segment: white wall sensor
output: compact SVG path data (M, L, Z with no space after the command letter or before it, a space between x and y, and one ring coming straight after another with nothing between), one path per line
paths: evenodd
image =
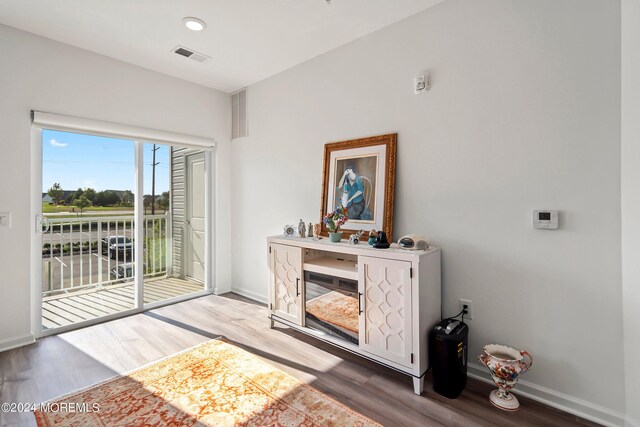
M535 210L533 213L533 224L534 228L543 229L558 229L558 210Z
M431 78L430 74L424 74L416 77L414 83L415 94L418 94L423 93L430 89L431 85Z

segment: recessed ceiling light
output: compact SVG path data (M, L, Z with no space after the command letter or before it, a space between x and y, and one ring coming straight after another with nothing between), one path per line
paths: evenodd
M182 21L188 29L192 30L193 31L200 31L204 30L207 26L205 22L200 19L193 17L186 17L182 19Z

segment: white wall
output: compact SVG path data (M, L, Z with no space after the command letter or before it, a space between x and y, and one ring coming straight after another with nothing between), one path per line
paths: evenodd
M46 39L5 26L0 27L0 79L0 211L12 211L13 225L11 229L0 229L0 350L28 339L30 334L30 234L33 223L30 213L31 168L30 161L33 150L30 141L30 109L186 133L214 138L219 142L217 172L219 180L228 182L229 162L225 157L230 156L229 137L229 95ZM229 287L230 265L223 257L222 262L217 266L218 284ZM216 218L224 234L228 228L229 214L221 211ZM218 252L226 256L230 249L224 247L227 238L218 243ZM229 200L224 185L216 197L223 201Z
M622 0L622 246L624 321L627 413L629 425L640 426L640 362L640 279L640 269L638 263L640 255L640 97L640 0Z
M470 355L479 354L484 343L499 342L532 352L535 366L523 377L533 390L573 407L618 421L624 409L621 300L620 179L620 3L608 0L488 0L476 1L448 0L440 5L249 87L250 138L232 144L233 191L231 197L234 237L232 246L233 262L234 289L251 297L266 298L266 236L281 233L283 224L319 220L323 143L391 132L399 132L394 229L397 237L410 232L424 233L443 249L444 315L456 314L460 297L472 299L475 319L471 321ZM531 229L532 209L560 209L562 227L556 231ZM425 95L413 95L413 78L426 69L432 70L433 88Z

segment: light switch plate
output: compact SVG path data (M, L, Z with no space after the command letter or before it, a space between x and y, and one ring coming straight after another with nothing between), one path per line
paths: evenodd
M0 228L11 228L11 213L9 212L0 212Z

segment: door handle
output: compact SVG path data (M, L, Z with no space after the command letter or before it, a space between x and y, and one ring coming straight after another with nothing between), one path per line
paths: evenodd
M36 233L44 234L48 232L50 229L50 223L48 219L48 218L43 215L36 215Z
M300 278L296 278L296 296L300 296L299 286L300 280Z
M360 316L363 312L361 302L361 298L363 294L360 291L358 294L358 313Z

